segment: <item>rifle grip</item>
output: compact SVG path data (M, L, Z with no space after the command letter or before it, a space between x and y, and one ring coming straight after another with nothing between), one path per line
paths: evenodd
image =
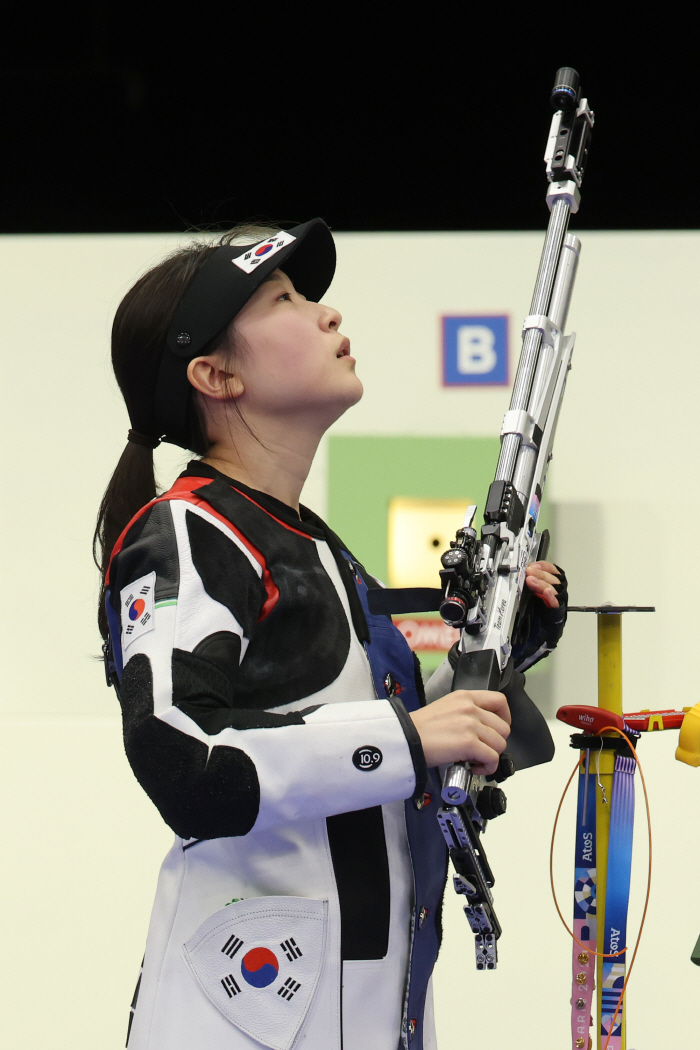
M501 678L501 670L496 651L491 649L472 652L460 653L458 663L453 677L452 690L498 690Z
M453 679L452 689L483 689L506 692L511 716L511 734L508 741L508 752L514 761L515 769L519 770L550 761L554 753L554 744L545 719L524 689L524 676L512 671L512 662L506 666L505 673L501 675L497 652L493 650L483 650L473 652L461 653Z

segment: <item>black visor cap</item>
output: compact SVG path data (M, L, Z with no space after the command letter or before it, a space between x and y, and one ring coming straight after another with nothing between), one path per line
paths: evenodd
M335 246L329 228L322 219L317 218L250 245L222 246L213 251L192 281L179 305L169 330L160 367L154 406L155 415L153 432L186 449L192 449L192 388L186 375L187 363L199 354L236 316L264 280L277 269L283 270L290 278L296 290L313 302L319 301L330 286L336 266Z
M192 359L233 319L264 280L277 269L283 270L293 282L295 289L311 301L317 302L327 290L334 275L336 260L335 246L329 228L322 219L317 218L252 245L221 246L211 254L188 288L176 312L167 337L168 349L177 356Z

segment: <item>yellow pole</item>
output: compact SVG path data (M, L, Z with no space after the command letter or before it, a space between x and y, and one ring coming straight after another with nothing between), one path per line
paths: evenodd
M622 715L622 666L621 623L622 617L620 613L597 613L598 662L598 707ZM602 751L599 756L591 754L592 760L599 764L600 779L607 801L603 802L603 793L600 788L596 787L596 806L597 932L597 949L599 953L604 951L605 910L610 817L615 757L612 751ZM600 1048L603 1044L600 1034L601 1028L602 978L603 958L599 955L597 959L597 1035L596 1045ZM623 1013L621 1036L621 1050L626 1050L626 1018Z

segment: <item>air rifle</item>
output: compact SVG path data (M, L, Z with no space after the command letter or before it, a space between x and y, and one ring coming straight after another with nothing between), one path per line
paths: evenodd
M488 493L480 537L473 526L476 506L468 507L464 524L441 559L441 589L370 591L370 610L390 614L438 609L446 623L461 630L452 689L505 689L513 669L512 649L525 624L524 585L527 565L546 556L549 536L537 532L537 524L575 337L563 335L578 262L581 242L567 231L570 215L577 212L594 119L586 99L581 97L578 72L565 66L557 71L551 100L554 111L545 156L550 217L530 311L523 325L522 348L510 404L501 429L501 449L495 476ZM555 748L544 718L523 690L509 696L512 723L507 754L502 755L497 773L491 779L473 775L465 762L451 765L445 774L438 818L456 871L455 890L466 897L465 912L475 937L477 969L495 969L500 926L493 910L492 888L494 879L479 838L489 819L504 812L507 799L497 784L516 770L551 760Z
M586 99L581 97L578 72L566 67L557 70L551 101L555 111L545 154L550 218L530 311L523 325L522 349L510 404L501 429L501 449L495 477L487 497L480 537L472 525L477 507L469 507L463 526L441 560L442 598L439 611L446 623L461 629L453 689L502 689L512 664L512 649L522 621L525 577L528 565L545 557L550 536L536 529L575 337L563 336L578 263L581 242L567 231L570 215L577 211L594 118ZM476 939L477 967L495 968L500 928L492 909L491 879L485 877L486 893L477 880L468 878L470 867L488 871L473 810L479 811L479 798L489 789L484 778L472 775L466 762L451 765L445 773L439 819L457 874L454 878L455 890L467 897L465 912ZM523 692L509 700L513 725L508 747L510 762L502 755L497 780L512 771L551 760L554 745L543 717Z

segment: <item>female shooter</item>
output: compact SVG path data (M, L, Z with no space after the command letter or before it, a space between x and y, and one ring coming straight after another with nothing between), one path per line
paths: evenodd
M310 1050L394 1050L401 1039L414 1050L435 1046L429 982L440 939L440 905L446 874L446 849L434 815L439 789L435 766L467 760L477 772L493 772L509 735L509 708L501 692L453 692L425 706L421 677L409 648L388 618L369 614L366 589L379 586L324 523L298 501L322 433L363 394L338 311L319 302L334 276L335 252L329 229L318 219L284 232L263 228L182 249L143 276L125 297L114 318L112 362L131 420L130 438L102 502L96 536L104 582L99 614L109 678L119 691L126 751L135 775L177 837L161 869L142 972L130 1019L129 1050L216 1050L303 1045ZM164 439L197 455L168 492L156 498L152 452ZM528 586L548 610L558 608L555 566L543 562L528 569Z

